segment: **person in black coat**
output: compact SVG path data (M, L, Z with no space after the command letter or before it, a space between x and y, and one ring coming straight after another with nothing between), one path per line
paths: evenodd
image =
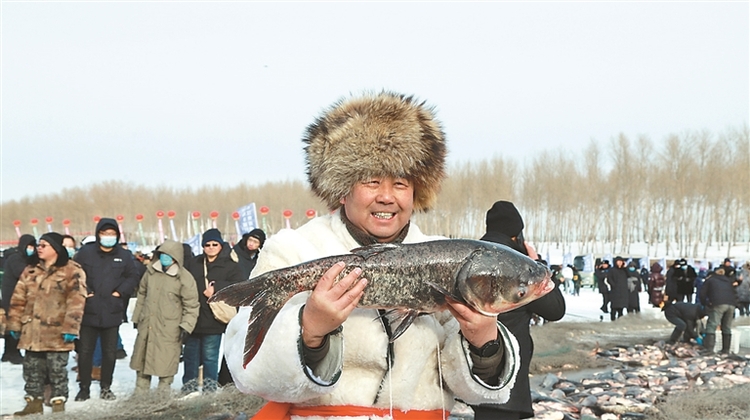
M614 321L623 315L623 310L627 307L629 298L628 283L628 275L625 266L625 260L619 256L614 259L614 266L607 273L605 277L605 283L609 291L611 304L610 319Z
M10 301L17 283L26 266L30 265L35 266L39 260L36 250L36 239L31 234L24 234L19 238L19 242L15 251L11 253L6 249L6 257L3 267L4 271L2 285L2 307L7 315L9 313ZM7 361L13 364L23 364L23 357L19 349L17 348L18 340L14 338L8 333L5 337L4 342L4 352L2 358L3 362Z
M731 333L735 308L737 303L736 288L740 282L726 276L726 272L724 266L719 266L716 270L707 276L706 280L701 289L700 296L701 303L705 306L708 317L706 328L706 336L704 340L704 346L708 352L713 352L716 337L715 336L717 327L721 324L722 340L722 348L721 353L728 354L730 350L732 333Z
M219 351L222 335L225 331L227 324L216 319L207 301L214 293L234 283L243 281L242 272L237 262L232 259L229 245L224 242L220 230L213 228L203 233L202 238L203 253L193 258L189 270L195 279L199 295L200 306L198 319L195 328L185 341L183 356L184 369L182 391L187 394L197 390L196 380L198 377L199 367L203 365L203 391L213 391L217 389L219 372Z
M641 282L641 276L636 263L632 261L627 265L628 287L628 296L627 313L640 313L640 292L642 291Z
M550 321L560 320L564 315L566 310L564 298L560 290L560 284L556 282L555 288L548 294L524 306L502 314L498 315L498 320L510 330L517 339L519 344L520 366L515 385L512 389L508 402L504 404L476 405L471 406L475 413L474 420L505 419L517 419L530 418L534 416L528 378L530 363L533 353L533 342L530 332L530 321L536 315ZM536 253L531 246L525 243L522 233L524 226L523 220L513 203L506 201L497 201L486 214L487 233L480 240L498 243L509 247L525 255L538 259Z
M112 383L116 356L119 327L123 321L128 304L126 297L131 296L140 279L131 252L118 245L120 234L118 223L113 218L101 218L96 227L95 242L87 243L75 255L74 260L81 265L86 274L87 297L81 324L78 348L78 360L80 383L80 392L75 396L75 401L84 401L90 398L90 387L93 364L93 356L97 340L101 339L102 361L100 383L100 399L112 400L116 398L110 388Z
M266 236L262 229L256 228L249 232L244 234L239 242L233 248L238 258L238 263L242 271L242 275L245 280L249 278L251 273L255 266L261 249L265 241Z
M680 259L674 261L673 265L668 271L666 275L666 293L669 302L679 302L686 301L690 303L694 288L695 271L690 267L694 276L690 277L686 260Z
M603 313L609 313L610 295L609 289L605 281L607 273L610 269L609 261L604 259L601 263L596 266L594 274L596 281L597 286L599 291L602 296L603 303L600 309Z
M702 319L706 315L702 305L682 302L679 302L674 304L667 306L664 311L666 319L675 326L668 342L671 344L677 343L682 336L684 342L688 343L692 339L697 338L696 326L698 320Z

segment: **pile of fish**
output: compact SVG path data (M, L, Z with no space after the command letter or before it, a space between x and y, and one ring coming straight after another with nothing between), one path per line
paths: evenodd
M674 393L700 387L708 389L723 389L750 382L750 366L748 358L737 355L702 355L697 347L687 344L668 345L658 343L654 345L637 345L630 347L620 347L597 352L597 357L604 357L623 364L621 368L610 368L603 372L594 373L588 378L577 381L570 380L561 375L548 374L544 378L537 391L532 390L532 395L535 419L554 420L592 420L596 419L607 420L642 419L655 410L654 404L662 397Z

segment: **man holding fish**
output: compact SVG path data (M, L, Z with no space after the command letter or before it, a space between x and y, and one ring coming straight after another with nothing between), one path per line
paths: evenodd
M307 418L446 419L456 397L468 403L506 402L518 371L518 342L496 318L498 312L518 307L550 291L549 271L522 255L496 244L477 245L479 241L439 241L441 237L424 235L410 220L413 211L425 211L434 204L444 174L446 148L443 130L432 109L410 97L388 92L340 100L309 126L305 135L307 171L313 193L325 201L333 213L314 219L296 230L284 229L268 239L250 280L220 291L212 298L242 307L227 329L224 353L238 389L270 400L254 419Z

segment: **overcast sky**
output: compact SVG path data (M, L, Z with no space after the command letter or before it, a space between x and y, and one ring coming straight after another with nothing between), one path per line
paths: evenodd
M301 136L306 126L329 104L348 94L386 89L415 95L435 106L448 136L450 164L502 156L523 162L543 150L580 151L593 139L605 146L620 133L633 138L643 134L660 143L667 134L706 129L716 133L747 125L750 112L750 15L748 2L380 3L253 3L135 2L17 3L2 1L2 180L1 201L6 202L110 179L154 186L189 187L304 179Z

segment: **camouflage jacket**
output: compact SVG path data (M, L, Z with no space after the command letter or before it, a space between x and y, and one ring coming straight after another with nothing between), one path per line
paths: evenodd
M79 264L70 260L65 266L46 269L40 264L29 266L24 270L15 288L11 298L7 330L21 332L18 348L37 352L50 351L69 351L74 349L74 343L64 343L62 335L67 333L78 337L86 298L85 273Z

